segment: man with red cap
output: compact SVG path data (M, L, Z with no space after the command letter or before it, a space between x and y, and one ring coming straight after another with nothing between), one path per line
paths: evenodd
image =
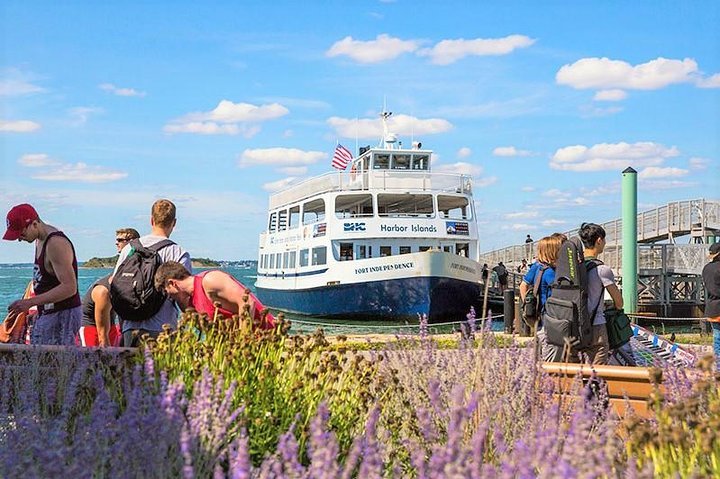
M30 298L16 300L7 307L10 312L24 312L35 306L38 310L38 316L33 325L31 336L31 344L75 345L75 337L80 325L82 315L81 306L81 299L78 292L78 276L77 261L73 245L64 233L40 219L35 209L30 204L22 204L13 207L7 214L7 228L3 240L35 242L33 281L35 296Z

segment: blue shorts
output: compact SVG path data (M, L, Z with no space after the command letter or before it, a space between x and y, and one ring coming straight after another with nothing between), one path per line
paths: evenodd
M82 306L76 307L55 312L45 312L36 318L32 325L31 336L31 344L46 345L59 345L76 346L76 336L81 325L82 313Z

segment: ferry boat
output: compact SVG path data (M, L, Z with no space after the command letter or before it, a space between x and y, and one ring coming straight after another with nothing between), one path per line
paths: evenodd
M260 234L256 291L260 300L268 307L296 314L345 319L417 319L417 314L427 314L430 321L450 321L464 319L472 304L477 308L481 293L479 286L481 270L478 263L478 236L472 192L472 176L452 173L433 173L431 169L432 152L415 141L409 149L404 149L387 127L388 113L382 113L384 135L377 147L360 147L358 157L351 160L349 170L324 174L286 188L270 196L267 230Z

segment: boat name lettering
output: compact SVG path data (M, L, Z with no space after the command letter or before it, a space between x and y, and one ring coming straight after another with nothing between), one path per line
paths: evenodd
M380 232L407 232L409 227L411 232L437 232L436 226L432 225L423 225L413 224L409 226L395 224L393 225L380 225Z
M301 240L301 236L299 235L295 235L284 238L270 237L270 244L278 244L293 243Z
M355 274L363 274L375 272L381 272L393 270L405 269L409 269L414 267L414 262L406 262L404 263L399 263L383 265L358 268L355 269Z
M362 231L366 231L366 223L362 222L364 223L344 223L344 232Z
M455 269L467 272L474 274L476 274L476 270L473 268L463 265L456 263L451 263L450 268L451 269Z

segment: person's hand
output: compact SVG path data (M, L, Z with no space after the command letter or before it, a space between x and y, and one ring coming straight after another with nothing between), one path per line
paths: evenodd
M34 306L31 298L23 299L17 300L12 303L8 306L8 311L12 313L16 313L27 312L30 308Z

